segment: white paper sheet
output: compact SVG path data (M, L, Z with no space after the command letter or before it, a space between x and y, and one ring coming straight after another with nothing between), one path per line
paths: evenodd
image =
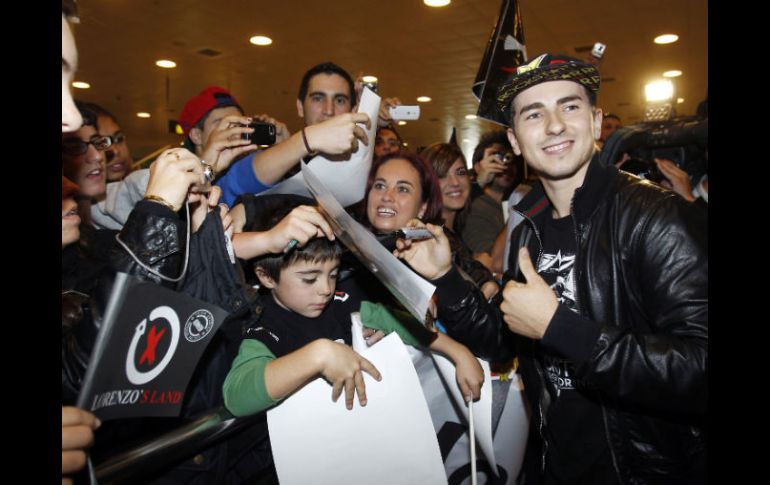
M348 214L321 180L314 167L302 165L304 180L313 196L321 207L335 234L405 307L417 320L424 323L431 297L436 287L414 272L382 246L371 233Z
M325 185L339 202L345 207L356 203L363 199L367 178L372 162L375 136L380 102L381 98L368 88L364 88L357 111L367 113L371 122L371 126L368 130L364 124L357 124L367 132L369 142L366 146L358 139L358 149L342 162L337 156L333 161L322 154L317 155L308 162ZM257 195L276 194L295 194L310 197L301 173L297 173L292 177Z
M337 403L331 401L331 386L321 378L314 380L267 413L272 450L279 479L282 485L365 483L369 485L394 485L405 484L426 485L447 483L436 436L417 375L404 345L396 333L392 333L370 348L363 344L359 321L354 326L355 347L362 348L360 353L374 364L382 374L383 380L378 382L364 373L368 404L362 408L356 399L353 410L346 410L343 395Z

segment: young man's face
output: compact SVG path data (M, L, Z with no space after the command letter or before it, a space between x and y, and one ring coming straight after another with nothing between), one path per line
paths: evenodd
M103 136L110 136L113 140L113 144L105 151L106 161L106 172L107 182L118 181L124 178L129 172L132 162L125 136L122 132L120 126L107 116L99 116L97 120L98 133Z
M298 115L304 118L307 127L327 120L337 115L351 112L351 92L347 82L341 75L320 73L310 79L306 96L302 102L297 100Z
M74 76L77 65L77 53L73 36L69 24L62 14L62 133L77 131L82 126L82 117L75 105L72 97L70 85Z
M81 187L80 194L89 197L98 197L106 192L105 161L104 152L97 149L94 144L88 143L86 153L75 155L62 154L62 174ZM84 125L74 133L62 136L63 143L70 139L79 139L85 142L92 141L99 136L94 126Z
M400 149L400 143L395 133L391 130L383 128L378 131L376 135L374 150L375 157L398 152Z
M592 107L584 87L572 81L550 81L533 86L518 94L513 102L512 127L508 131L508 137L516 154L523 155L525 160L539 175L545 181L568 179L584 173L595 149L594 143L600 131L602 116L601 110Z
M604 118L601 129L601 134L600 139L604 142L608 139L611 134L621 127L621 123L618 119L614 118Z
M273 297L281 307L309 318L318 318L331 300L335 291L340 262L337 257L323 262L298 261L281 270L279 282L275 283L272 279L265 279L263 275L258 274L261 283L272 290Z

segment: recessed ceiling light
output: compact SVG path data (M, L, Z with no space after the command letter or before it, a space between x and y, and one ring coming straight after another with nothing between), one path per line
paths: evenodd
M85 82L77 81L76 81L72 83L72 85L74 88L83 89L88 89L90 88L90 84Z
M403 146L408 146L408 144L409 143L405 142L404 141Z
M682 71L678 70L670 70L663 73L663 76L669 78L677 77L682 75Z
M408 123L405 121L398 121L398 125L401 126L405 125Z
M681 104L682 103L686 100L685 99L680 97L681 98L677 98L677 103Z
M418 103L419 102L430 102L431 100L431 98L427 96L421 96L417 98Z
M254 36L250 38L250 43L254 44L255 45L264 46L272 44L272 39L268 37L259 35L261 36Z
M666 80L660 80L649 83L645 86L645 98L647 102L664 101L672 99L673 93L673 82Z
M451 3L451 0L423 0L424 4L431 7L442 7L447 5Z
M151 117L150 113L144 112L138 112L136 115L137 117L142 118L149 118Z
M156 65L163 68L174 68L176 67L176 63L170 60L158 60L157 62L156 60Z
M378 79L376 76L368 75L362 77L362 81L364 82L371 83L375 83L379 80Z
M653 40L657 44L668 44L673 43L677 41L679 37L675 34L664 34L659 36L658 36Z
M469 114L465 116L465 119L472 120L477 119L477 115L473 114Z

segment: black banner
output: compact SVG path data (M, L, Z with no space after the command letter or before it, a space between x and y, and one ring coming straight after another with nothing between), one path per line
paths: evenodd
M78 401L78 406L91 411L102 420L121 418L151 416L178 416L189 380L202 354L227 315L221 308L122 273L118 273L90 361Z
M527 59L526 50L522 20L518 4L515 0L503 0L500 13L496 24L491 34L476 77L472 89L474 96L479 100L478 117L506 126L507 124L497 105L497 90L510 74L515 73L517 67L525 63Z

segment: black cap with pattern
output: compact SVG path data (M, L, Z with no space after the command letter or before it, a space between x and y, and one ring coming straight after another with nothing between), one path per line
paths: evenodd
M600 75L596 67L584 61L574 58L560 55L542 54L526 64L519 66L514 74L498 89L497 104L504 116L506 121L510 124L510 110L513 99L521 92L528 88L543 82L566 80L577 82L593 92L598 93L600 86Z

